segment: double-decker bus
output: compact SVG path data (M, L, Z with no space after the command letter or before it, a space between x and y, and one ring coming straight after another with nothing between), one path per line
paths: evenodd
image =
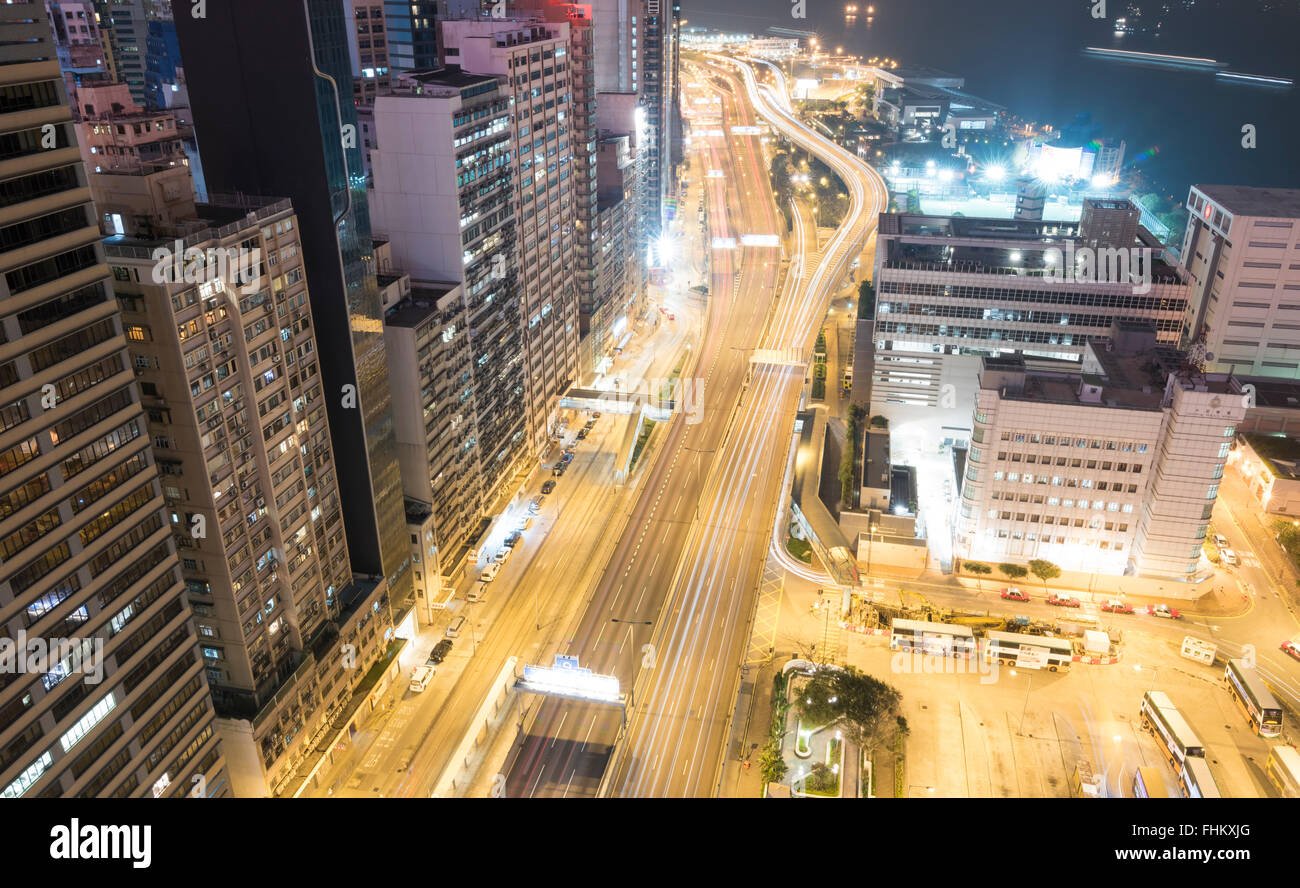
M1190 757L1185 760L1179 775L1179 785L1184 797L1189 798L1222 798L1211 772L1208 763L1204 758Z
M984 658L986 663L996 662L1001 665L1017 666L1022 668L1047 669L1052 672L1068 671L1073 657L1073 646L1071 642L1062 638L995 631L989 631L986 638Z
M1300 798L1300 754L1294 747L1278 745L1271 749L1266 767L1266 775L1284 798Z
M1133 794L1135 798L1170 798L1160 772L1157 768L1149 767L1139 767L1136 771L1133 782Z
M972 629L966 626L900 619L892 619L890 645L891 650L901 650L963 658L972 658L978 649Z
M1195 757L1204 758L1204 746L1165 693L1158 691L1147 691L1144 696L1140 709L1144 727L1150 729L1175 773L1181 773L1183 764L1188 758Z
M1224 683L1253 730L1261 737L1276 737L1282 733L1282 709L1254 668L1247 666L1242 659L1229 659L1224 674Z

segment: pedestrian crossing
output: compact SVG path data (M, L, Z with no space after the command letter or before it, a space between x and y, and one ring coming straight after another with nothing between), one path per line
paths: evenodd
M764 569L756 608L753 628L746 657L746 665L759 666L770 661L773 656L784 588L784 571L769 557Z

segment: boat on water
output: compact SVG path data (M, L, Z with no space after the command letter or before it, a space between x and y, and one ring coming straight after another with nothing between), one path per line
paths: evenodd
M1229 64L1213 59L1173 55L1169 54L1113 49L1097 47L1086 47L1085 53L1111 59L1179 67L1210 69L1226 68Z
M1262 86L1271 86L1290 87L1295 83L1292 78L1249 74L1230 71L1216 71L1216 77L1236 82L1249 83Z

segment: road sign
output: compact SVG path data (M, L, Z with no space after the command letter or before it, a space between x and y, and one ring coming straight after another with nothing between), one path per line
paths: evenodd
M575 670L579 669L579 661L577 656L569 656L556 654L554 661L554 668L559 669L571 669Z

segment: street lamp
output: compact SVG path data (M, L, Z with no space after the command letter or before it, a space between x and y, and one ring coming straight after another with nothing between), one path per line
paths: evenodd
M629 639L631 646L635 648L635 639L633 633L633 625L652 626L653 622L649 620L628 620L617 618L610 618L611 623L628 625ZM629 676L629 681L626 694L628 703L632 704L632 696L635 683L635 656L633 651ZM624 704L624 726L625 728L629 717L628 710L629 706Z
M1027 713L1027 707L1030 691L1032 687L1032 676L1027 676L1027 686L1024 704L1022 708L1022 714L1017 732L1017 736L1024 736L1023 723ZM1009 675L1014 676L1017 674L1015 669L1011 669Z

